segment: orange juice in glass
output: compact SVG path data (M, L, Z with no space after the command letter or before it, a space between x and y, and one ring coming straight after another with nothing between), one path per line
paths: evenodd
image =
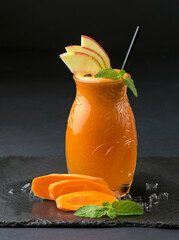
M87 70L83 65L84 58L80 66L74 67L73 60L71 66L68 60L66 61L62 58L67 65L74 74L74 78L76 85L76 96L69 115L66 133L66 157L68 172L74 174L83 174L102 178L108 183L110 188L121 196L122 196L129 192L133 179L136 165L137 153L137 136L134 116L127 97L127 87L123 82L121 78L117 79L108 78L104 77L96 78L95 75L98 69L93 66L89 70L89 62L87 65ZM125 73L125 76L130 78L129 74ZM119 73L121 71L116 69L115 71ZM82 54L75 54L79 57ZM80 71L81 69L86 71Z

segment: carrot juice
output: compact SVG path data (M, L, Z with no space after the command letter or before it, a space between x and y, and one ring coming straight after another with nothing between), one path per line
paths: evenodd
M69 115L66 133L66 156L68 171L69 173L82 174L103 178L109 185L112 190L118 192L121 196L126 194L130 189L132 183L135 170L137 154L137 136L134 116L127 97L127 87L120 78L117 80L105 78L95 78L93 74L79 72L74 75L77 90L75 99Z

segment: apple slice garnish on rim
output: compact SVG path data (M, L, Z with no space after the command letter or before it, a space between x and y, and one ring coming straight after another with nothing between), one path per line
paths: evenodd
M98 53L104 60L106 67L107 68L111 68L110 60L109 57L103 48L93 39L87 36L83 35L81 35L81 45L84 47L86 47Z
M79 52L67 52L62 54L61 53L60 57L70 70L72 73L83 72L91 73L95 73L102 69L97 60L93 57L85 53Z
M93 50L82 46L76 45L73 45L65 47L66 51L69 52L79 52L87 54L95 58L103 69L106 68L105 63L103 59L100 54L99 54Z

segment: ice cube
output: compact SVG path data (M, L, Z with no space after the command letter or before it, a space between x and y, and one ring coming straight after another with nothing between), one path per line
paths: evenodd
M142 208L144 211L145 203L144 202L140 202L138 203Z
M44 199L40 198L35 195L34 194L32 190L30 190L29 195L30 202L31 201L35 201L33 200L37 201L41 201L40 202L44 201Z
M152 193L149 197L149 204L150 206L154 205L158 205L159 204L159 200L157 194L156 193Z
M149 191L155 189L159 188L158 187L158 183L146 183L146 190Z
M31 184L29 183L27 183L21 187L21 191L27 192L25 191L30 191L31 187Z
M144 202L144 210L146 211L150 211L152 207L148 204L149 203Z
M151 206L146 202L139 202L138 204L141 206L144 211L150 211L151 210Z
M164 193L160 193L158 196L158 199L161 200L168 200L169 196L169 193L165 192L162 192Z
M14 194L14 189L12 188L7 192L10 194Z
M39 199L37 196L36 197L31 189L29 193L29 198L30 200L34 200Z
M123 200L132 200L132 196L128 193L123 197Z
M141 202L142 202L142 197L140 196L136 196L133 200L138 203Z
M8 192L9 194L13 194L19 191L16 189L11 188Z

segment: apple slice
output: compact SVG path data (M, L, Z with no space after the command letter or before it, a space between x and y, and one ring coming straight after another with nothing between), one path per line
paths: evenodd
M103 48L94 40L91 38L87 36L82 35L81 38L81 45L90 49L96 52L100 55L101 55L104 60L106 67L107 68L111 68L110 60L107 54Z
M65 47L66 51L69 52L78 52L85 53L95 58L103 69L106 68L105 63L103 59L100 54L99 54L91 49L81 46L76 45L72 45L72 46Z
M94 73L95 73L102 69L101 68L97 60L93 57L87 54L79 52L68 52L60 55L60 57L70 70L73 73L81 72Z

